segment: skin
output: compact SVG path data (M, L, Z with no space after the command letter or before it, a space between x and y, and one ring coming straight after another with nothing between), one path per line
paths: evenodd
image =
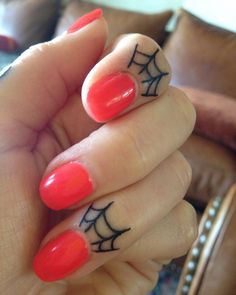
M147 100L140 96L140 81L134 70L129 70L137 86L137 95L135 103L120 116L102 126L91 119L84 110L83 102L86 110L86 92L90 85L103 74L118 70L127 71L126 63L122 64L120 58L127 59L134 43L147 44L151 49L156 46L153 40L141 35L123 36L104 52L107 30L105 20L99 19L78 32L68 35L64 35L48 43L38 45L28 50L13 64L12 68L0 81L0 198L1 202L0 211L0 293L7 295L16 294L46 294L121 295L146 294L154 287L163 264L172 259L186 253L197 235L197 225L194 209L183 198L191 180L191 168L178 149L191 133L195 122L195 111L185 95L178 90L168 86L169 79L163 84L160 97ZM60 233L79 222L91 201L99 208L114 200L114 205L109 213L109 220L114 227L124 228L131 227L131 230L119 238L119 251L102 254L91 253L90 261L70 276L58 282L44 283L36 277L32 269L32 260L39 247ZM82 161L89 171L95 186L95 192L89 197L65 212L52 212L41 202L38 189L41 178L56 167L71 160ZM116 165L111 165L111 159L117 159ZM163 66L169 67L163 58ZM87 233L88 239L92 239L91 233ZM95 65L100 57L100 62ZM82 100L80 94L82 88ZM89 148L93 143L93 149Z

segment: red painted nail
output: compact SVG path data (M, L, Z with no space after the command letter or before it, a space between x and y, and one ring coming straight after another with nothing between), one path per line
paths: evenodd
M77 232L72 230L68 230L47 243L47 244L40 249L36 255L33 262L33 268L36 274L41 280L49 282L61 279L69 275L75 271L88 261L89 257L89 247L87 242L81 234Z
M79 18L76 22L71 25L67 31L67 33L72 33L77 31L84 27L88 24L101 17L103 13L102 9L98 8L86 14Z
M42 179L41 183L39 188L41 197L44 203L50 208L54 210L60 210L68 207L78 202L83 199L89 195L93 192L93 185L88 173L84 167L80 163L76 162L71 162L61 166L53 171L48 175Z
M135 83L128 74L119 72L102 78L98 81L93 84L88 91L85 104L86 105L86 109L91 117L98 122L105 122L110 119L122 112L125 109L134 101L135 97Z

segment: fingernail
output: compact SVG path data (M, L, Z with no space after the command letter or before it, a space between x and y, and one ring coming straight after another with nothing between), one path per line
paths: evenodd
M128 74L119 72L114 74L109 75L102 78L93 84L89 89L87 93L86 102L86 107L89 114L95 121L100 122L105 122L110 119L119 114L124 110L131 104L132 104L135 98L135 83Z
M67 33L72 33L77 31L84 27L88 24L101 17L103 13L102 9L98 8L86 14L79 18L76 22L71 25L67 31Z
M77 162L70 162L59 167L54 170L48 175L42 179L39 189L41 197L44 203L50 208L54 210L60 210L68 207L80 201L90 195L93 191L93 185L89 175L87 171L84 166Z
M35 257L33 261L33 268L36 274L41 280L49 282L59 280L71 274L79 268L88 261L89 257L89 247L87 242L83 236L78 232L72 230L68 230L51 240L44 246L39 250Z

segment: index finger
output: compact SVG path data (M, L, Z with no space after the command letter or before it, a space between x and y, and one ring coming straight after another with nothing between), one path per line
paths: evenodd
M171 69L159 45L153 40L146 36L138 34L130 34L119 38L114 44L111 50L101 61L96 64L86 78L82 88L82 99L84 107L88 114L97 122L106 122L118 116L158 97L167 89L171 76Z

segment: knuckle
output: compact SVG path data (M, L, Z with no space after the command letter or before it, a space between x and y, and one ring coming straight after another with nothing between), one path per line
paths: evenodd
M125 135L127 143L128 141L131 149L130 153L132 156L132 161L133 165L137 171L141 171L140 170L144 171L148 170L149 155L146 153L146 149L144 149L144 143L142 139L142 136L138 136L138 134L142 135L142 132L136 133L138 132L134 132L134 128L132 132L128 130L126 131L126 135Z
M118 209L116 215L117 213L117 218L115 218L117 221L117 223L120 222L119 226L122 228L125 224L128 227L134 226L137 222L135 213L134 212L133 213L134 209L131 202L127 202L127 198L121 195L119 199L119 203L117 203L117 207ZM121 217L122 215L122 219Z
M47 82L51 80L52 71L45 70L48 69L55 68L56 65L54 61L54 57L52 54L51 46L49 42L44 42L46 43L42 43L34 45L33 45L26 50L21 56L21 61L27 65L27 67L33 68L37 69L37 74L39 78L40 81L45 81ZM29 60L31 61L27 63L26 61L30 61ZM40 65L40 67L37 66Z
M183 120L185 125L189 132L192 132L193 129L196 121L196 113L195 109L193 105L187 96L182 90L172 87L171 88L172 96L177 108L180 112L182 115Z
M146 146L145 133L142 127L138 122L135 126L133 125L129 127L125 126L119 129L119 136L115 133L112 134L110 138L112 142L116 147L116 149L119 153L119 157L123 164L122 169L130 173L132 168L132 174L138 176L142 171L142 174L148 171L149 163L151 155L147 151Z
M50 46L48 42L43 42L45 43L42 43L30 46L28 50L24 51L26 52L22 54L25 55L30 55L42 58L45 58L45 55L47 58Z
M177 151L174 155L175 158L172 166L175 173L183 189L183 191L187 191L192 179L192 169L189 163L186 159L181 152Z
M179 256L185 255L188 251L197 237L198 233L198 228L197 223L196 212L194 208L187 202L186 201L182 201L180 210L179 214L180 218L179 223L178 232L177 234L179 238L178 239L179 242L178 247L178 251Z

